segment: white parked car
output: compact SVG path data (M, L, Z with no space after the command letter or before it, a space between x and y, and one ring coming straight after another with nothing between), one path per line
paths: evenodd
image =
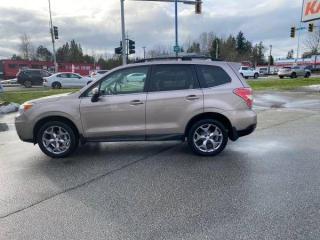
M57 73L52 75L48 77L44 77L43 80L43 85L46 87L51 87L55 89L66 88L79 87L83 87L92 82L94 79L88 77L84 77L80 75L75 73L64 72L62 73Z
M109 71L110 70L96 70L94 71L90 74L91 78L98 79Z
M241 66L239 72L244 78L249 79L247 78L252 77L256 79L259 77L259 71L258 71L253 68L252 68L245 66Z

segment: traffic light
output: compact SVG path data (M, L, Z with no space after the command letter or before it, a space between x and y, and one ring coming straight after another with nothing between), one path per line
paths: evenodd
M128 42L129 40L129 54L135 54L135 41L129 39Z
M196 0L195 7L195 13L197 14L201 14L202 12L202 1L200 0Z
M115 54L122 54L122 41L120 41L120 47L115 48Z
M295 31L296 31L295 27L292 27L291 30L290 36L291 38L295 38Z
M314 24L312 23L308 25L308 30L309 32L313 32L314 28Z
M54 37L55 39L59 39L58 31L58 27L57 26L53 26Z
M116 48L115 49L115 54L122 54L122 47L118 47Z

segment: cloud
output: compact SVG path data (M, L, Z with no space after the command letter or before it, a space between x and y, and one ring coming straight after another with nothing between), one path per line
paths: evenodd
M269 0L258 2L254 0L231 1L219 0L204 0L202 15L195 15L193 6L181 4L179 6L179 35L181 44L189 38L197 39L201 32L213 32L221 36L238 33L241 29L248 39L254 42L264 41L266 45L273 44L275 56L284 55L290 48L295 48L296 42L289 39L289 30L291 26L298 22L300 14L300 4L289 0ZM58 46L73 39L80 43L86 52L94 51L100 53L107 52L111 53L118 46L121 37L120 28L120 8L118 0L81 0L75 1L65 0L52 1L54 25L58 25L60 38L57 42ZM36 0L27 5L21 0L11 0L8 4L0 3L0 56L9 56L18 51L19 37L26 32L31 38L34 45L42 44L51 49L49 30L48 10L46 1ZM168 3L140 2L126 1L126 30L130 37L136 41L138 53L142 53L142 46L152 47L158 45L173 46L174 38L174 13L173 4Z

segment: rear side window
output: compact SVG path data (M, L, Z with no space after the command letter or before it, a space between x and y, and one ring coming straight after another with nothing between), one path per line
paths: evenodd
M168 91L181 90L198 88L199 85L193 74L193 65L157 65L153 67L153 68L150 80L150 85L149 90L150 92L161 91Z
M231 77L220 67L216 66L200 65L201 66L197 66L198 71L203 87L210 88L210 87L214 87L228 83L232 82L231 81Z

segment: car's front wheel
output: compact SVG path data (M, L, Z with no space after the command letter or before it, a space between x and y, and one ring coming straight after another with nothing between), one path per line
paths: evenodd
M259 76L259 74L257 73L254 74L254 79L257 79Z
M50 121L41 126L38 132L37 137L37 142L41 150L47 155L54 158L61 158L66 157L75 151L78 145L79 140L74 130L67 124L63 122L57 121Z
M210 119L205 119L197 122L193 125L189 131L188 136L188 143L191 148L196 154L204 156L214 156L218 154L223 151L227 144L228 140L228 134L226 129L223 124L216 120Z

